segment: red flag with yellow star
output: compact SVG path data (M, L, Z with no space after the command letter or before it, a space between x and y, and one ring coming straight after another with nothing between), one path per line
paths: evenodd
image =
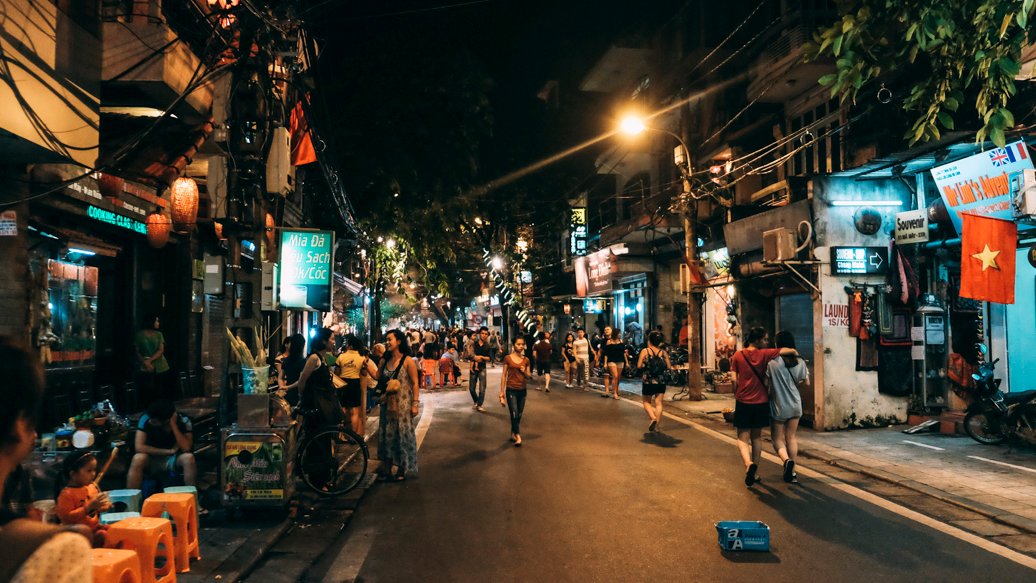
M1014 222L965 213L963 217L962 232L961 281L960 296L968 298L1004 304L1014 304L1015 276L1015 264L1017 241L1017 227Z

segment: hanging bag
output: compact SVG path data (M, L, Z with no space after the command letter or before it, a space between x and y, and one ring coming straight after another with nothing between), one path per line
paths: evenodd
M385 408L389 416L396 417L400 414L400 393L401 383L397 378L405 363L407 357L403 355L396 369L388 379L384 381L385 387L382 399L382 404Z

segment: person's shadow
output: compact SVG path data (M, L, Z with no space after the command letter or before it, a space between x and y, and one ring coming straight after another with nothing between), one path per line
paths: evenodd
M683 440L658 431L652 432L644 432L641 442L647 444L662 448L674 448L683 442Z

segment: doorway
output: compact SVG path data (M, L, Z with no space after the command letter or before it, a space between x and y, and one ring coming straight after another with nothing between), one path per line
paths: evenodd
M813 384L814 374L814 362L810 359L814 354L813 311L813 300L810 294L801 293L778 296L777 311L775 325L775 331L788 331L793 335L797 349L800 355L804 355L809 373L809 382L801 388L801 392L803 411L802 423L808 426L812 426L814 421L814 409L815 401Z

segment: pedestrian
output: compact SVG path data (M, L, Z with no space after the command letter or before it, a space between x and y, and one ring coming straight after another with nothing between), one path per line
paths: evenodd
M531 374L531 364L529 358L525 355L526 345L525 339L519 336L514 340L512 352L503 359L503 369L501 379L500 399L506 402L509 412L511 424L511 439L515 447L522 447L522 441L520 430L520 425L526 400L526 383Z
M782 461L784 482L798 483L795 467L798 450L796 432L802 412L801 397L799 387L809 379L808 369L804 360L796 356L784 356L770 360L767 366L767 373L770 383L770 396L771 434L774 450ZM776 337L776 347L795 349L795 339L789 331L780 331Z
M566 334L562 348L562 357L566 378L565 388L572 389L573 378L575 375L577 367L577 361L574 349L575 336L570 332Z
M345 339L346 349L336 360L336 374L344 381L344 385L338 391L339 401L349 419L353 432L362 437L365 432L363 413L363 384L361 380L365 367L367 374L375 374L377 369L367 356L362 355L363 343L356 335L348 334Z
M432 389L436 384L436 378L438 374L439 364L437 346L433 343L425 343L422 348L421 373L423 382L422 386L426 389Z
M605 390L601 396L606 398L610 395L615 400L619 400L619 386L623 370L630 365L626 345L623 341L618 330L612 330L611 335L599 351L603 354L603 363L607 374L605 378Z
M328 356L335 342L333 331L327 328L321 328L316 331L310 344L310 354L307 358L300 376L298 385L301 405L304 409L318 411L321 419L312 421L321 425L334 425L341 421L342 411L332 380L330 367L327 362Z
M498 362L502 361L503 355L503 349L498 332L494 329L491 333L489 339L489 343L491 350L491 359L490 364L494 365Z
M642 404L650 419L648 430L655 431L659 428L663 415L663 400L667 385L667 372L671 367L668 353L660 348L665 339L660 332L654 331L648 335L648 346L639 353L637 368L642 371Z
M492 353L489 342L489 329L484 326L479 329L478 338L471 343L470 357L471 361L469 377L469 391L473 401L473 410L485 411L484 404L487 379L487 371Z
M294 334L287 339L286 343L288 347L287 353L283 358L279 355L275 361L275 367L279 368L277 381L278 385L278 393L293 407L298 405L299 401L298 382L306 361L304 354L306 344L304 336L300 334Z
M411 356L406 336L399 329L389 330L386 336L386 351L378 371L379 390L382 394L378 446L378 455L381 465L376 473L379 481L405 481L407 475L418 472L417 446L413 420L419 412L420 396L417 365Z
M361 367L361 377L365 380L366 401L365 410L368 415L378 403L378 397L376 393L377 385L377 371L375 370L373 375L367 372L366 367ZM380 363L386 351L385 343L376 343L370 350L368 357L374 364Z
M170 387L170 367L165 356L165 346L164 337L160 329L160 320L157 314L151 313L144 317L142 329L138 331L134 338L134 346L138 364L137 383L138 389L144 403L148 403L165 398L174 399Z
M597 356L591 347L584 328L581 327L577 329L577 337L573 343L573 348L575 353L578 381L584 390L588 390L589 371L590 367L591 359Z
M444 388L447 386L458 386L457 379L455 375L455 369L457 361L457 351L455 346L451 342L444 351L439 361L439 387Z
M550 340L551 334L547 331L540 333L538 342L533 347L533 351L535 355L537 375L544 377L544 391L550 393L550 376L551 358L553 350Z
M81 527L60 527L43 523L38 520L10 517L0 508L0 580L15 583L84 583L92 581L92 565L90 543L86 536L88 530ZM8 476L33 450L36 440L36 422L44 397L43 373L39 360L24 347L5 337L0 337L0 377L5 381L0 387L0 400L5 404L0 411L0 498L3 498Z
M749 488L759 481L757 474L762 447L761 434L763 428L770 426L770 410L766 377L767 364L773 359L783 355L797 356L797 352L791 348L769 348L769 335L763 327L752 327L745 339L747 346L733 355L731 362L731 370L736 376L734 425L737 431L737 445L746 469L745 483Z

